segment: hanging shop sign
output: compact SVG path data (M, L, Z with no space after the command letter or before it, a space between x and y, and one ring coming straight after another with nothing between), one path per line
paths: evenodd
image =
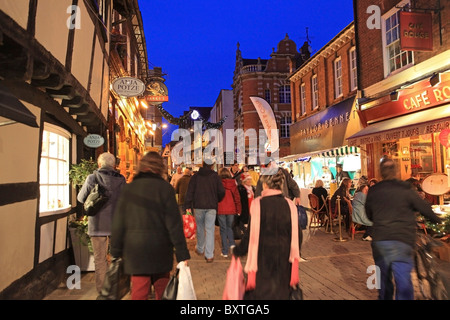
M401 49L407 51L433 51L432 13L407 12L401 11L400 14L400 41Z
M144 93L145 89L145 84L139 79L131 77L121 77L116 79L112 82L113 90L119 95L125 97L131 97L140 96Z
M103 145L104 143L104 138L101 136L97 134L88 134L83 140L84 144L89 147L93 148L97 148Z
M169 100L167 87L162 81L156 80L151 80L146 86L145 97L148 102L166 102Z

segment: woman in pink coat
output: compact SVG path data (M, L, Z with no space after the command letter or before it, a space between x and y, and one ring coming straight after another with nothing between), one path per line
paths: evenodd
M232 227L235 215L241 213L241 201L236 181L232 176L230 172L227 168L222 168L219 172L219 176L221 177L223 185L225 189L225 195L218 205L218 220L220 229L220 233L222 245L222 251L221 255L226 258L228 256L229 248L235 245L235 242Z

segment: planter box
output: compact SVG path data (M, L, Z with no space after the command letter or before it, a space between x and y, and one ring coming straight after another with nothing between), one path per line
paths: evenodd
M75 228L69 228L74 256L76 265L79 266L81 271L95 271L94 258L93 254L89 250L88 246L82 244L80 239L77 233Z

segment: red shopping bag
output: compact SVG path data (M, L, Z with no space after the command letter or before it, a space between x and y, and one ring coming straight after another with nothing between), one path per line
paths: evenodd
M245 283L244 274L241 262L239 257L236 258L234 255L232 255L231 262L227 272L226 280L223 295L223 300L243 300L244 295L245 291Z
M183 228L185 236L188 239L192 239L195 237L196 231L196 222L194 216L190 213L188 212L182 216L183 222Z

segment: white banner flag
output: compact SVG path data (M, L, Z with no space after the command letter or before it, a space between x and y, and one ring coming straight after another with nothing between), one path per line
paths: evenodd
M279 139L275 117L272 109L268 102L262 98L258 97L250 97L251 100L257 111L266 133L270 148L271 153L276 153L279 148Z

